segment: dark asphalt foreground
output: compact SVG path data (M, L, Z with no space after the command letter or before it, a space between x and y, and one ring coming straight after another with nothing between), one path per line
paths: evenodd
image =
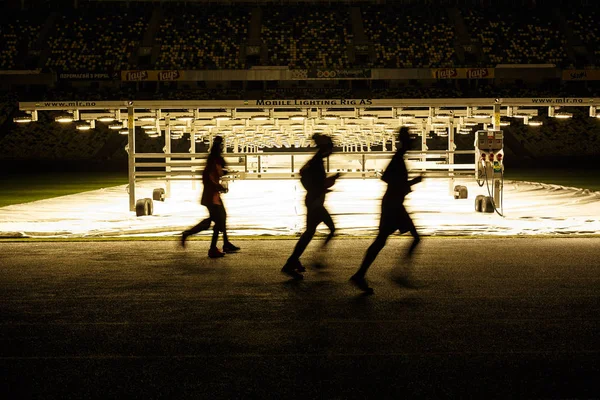
M348 283L371 239L338 239L332 243L328 269L307 271L303 282L291 282L278 271L293 248L295 240L237 240L243 252L217 260L207 259L207 241L191 241L185 252L169 241L57 242L0 242L1 304L1 398L146 398L458 398L600 398L599 372L600 270L600 238L447 239L425 238L416 254L414 275L420 289L399 287L389 277L398 252L410 244L408 239L391 239L368 274L376 295L364 297ZM303 260L308 265L318 244L313 242Z

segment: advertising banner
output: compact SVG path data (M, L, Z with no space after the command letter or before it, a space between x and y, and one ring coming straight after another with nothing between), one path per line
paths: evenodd
M58 73L58 79L63 80L95 80L93 81L102 80L109 80L118 79L118 73L110 73L106 72L98 73L91 73L85 72L87 73Z
M437 68L435 69L431 69L431 76L436 79L493 79L495 76L493 68Z
M569 81L577 81L596 80L600 80L600 70L562 70L562 80Z
M346 69L332 70L312 69L308 71L308 79L367 79L371 78L371 69Z
M179 81L184 80L184 71L180 70L128 70L124 71L121 71L121 80L124 81Z

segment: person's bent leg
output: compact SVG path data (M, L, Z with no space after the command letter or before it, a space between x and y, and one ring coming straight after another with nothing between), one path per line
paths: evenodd
M326 238L325 243L324 241L323 247L325 247L331 240L334 236L336 228L329 212L323 207L322 214L322 220L328 228L329 228L330 232Z
M421 241L420 236L416 230L416 228L412 227L414 228L411 228L410 232L413 238L413 241L409 249L407 254L409 258L413 256L412 255L414 251Z
M211 240L211 243L208 255L212 258L217 258L225 255L217 248L217 244L219 233L223 228L222 225L222 221L220 212L219 205L214 205L209 208L211 218L214 222L213 233Z
M369 268L385 245L390 234L393 232L388 229L380 229L379 233L375 240L369 247L361 264L361 265L355 275L356 276L364 277L366 274Z
M226 211L223 205L220 206L220 217L222 221L223 243L224 241L223 248L224 253L233 253L239 251L240 247L236 246L229 241L227 232L226 223L227 216Z
M181 237L181 246L185 248L185 243L188 237L192 235L196 234L204 230L206 230L210 228L211 221L210 215L209 217L202 220L196 225L182 232Z

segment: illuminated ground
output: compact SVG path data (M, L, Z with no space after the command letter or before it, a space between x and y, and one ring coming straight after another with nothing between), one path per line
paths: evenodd
M454 182L469 188L469 199L455 200L450 192L450 185L447 179L429 179L416 186L407 203L418 227L424 235L529 235L552 234L600 234L600 193L546 184L505 181L503 217L495 213L486 214L474 212L474 197L479 194L487 195L487 187L478 187L473 180ZM61 237L174 236L207 215L206 209L198 203L202 184L178 181L172 183L172 196L164 202L154 201L154 216L138 217L128 210L128 198L125 186L121 186L0 208L0 236ZM303 190L298 181L249 180L232 182L229 193L224 196L228 213L228 226L231 235L294 235L302 231L304 224ZM382 181L343 179L338 181L328 199L328 205L341 235L371 235L377 230L380 199L384 189ZM153 188L165 187L164 182L143 182L137 186L137 198L152 197Z
M279 271L297 240L236 240L243 251L214 261L206 257L207 241L192 241L184 252L174 241L44 242L0 242L0 290L2 301L0 328L0 392L8 399L371 399L425 398L430 399L576 399L599 398L600 316L600 238L525 238L517 239L425 238L415 254L414 281L421 286L417 289L397 286L389 275L409 238L390 239L368 274L375 296L364 296L348 283L372 239L351 238L332 242L326 270L309 267L319 243L312 243L303 259L308 269L302 282L291 282Z

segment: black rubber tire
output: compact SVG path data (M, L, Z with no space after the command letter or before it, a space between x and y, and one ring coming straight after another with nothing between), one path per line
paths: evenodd
M475 199L475 211L478 212L482 212L482 203L485 196L481 195L477 195Z
M139 199L138 201L137 199L135 210L136 208L136 216L143 216L148 215L148 205L146 199Z
M493 213L494 211L494 205L493 198L489 196L486 196L482 201L482 212L487 213Z
M165 189L163 188L157 188L153 190L153 194L152 199L158 201L164 201L165 197Z
M460 185L456 185L454 188L454 199L467 199L468 197L468 190L466 186Z
M144 200L146 201L147 205L148 214L146 215L153 215L153 200L149 198L145 198Z

